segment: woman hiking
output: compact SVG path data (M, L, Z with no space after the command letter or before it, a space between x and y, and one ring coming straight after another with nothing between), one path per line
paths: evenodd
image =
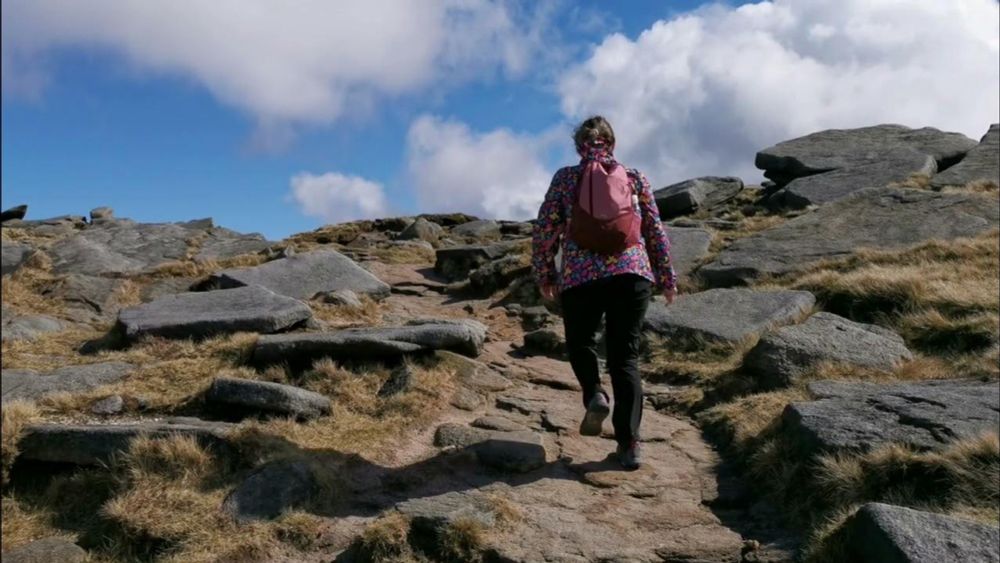
M580 427L580 435L600 436L604 420L611 410L609 397L601 385L596 338L603 317L606 330L606 353L614 400L613 423L619 461L625 469L634 470L640 466L639 429L642 415L643 393L638 367L640 334L647 305L654 292L662 293L669 305L676 295L676 276L670 260L669 245L649 183L639 171L625 168L614 159L615 136L609 122L599 115L586 120L575 130L574 140L581 163L556 171L534 225L532 267L543 298L553 300L558 296L561 301L568 354L572 368L582 388L585 411ZM562 250L561 270L556 270L555 257Z

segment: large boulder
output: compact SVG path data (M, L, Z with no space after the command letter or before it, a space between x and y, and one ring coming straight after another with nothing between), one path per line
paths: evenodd
M500 238L501 234L500 226L495 220L475 220L457 226L451 229L451 234L458 237L478 239L479 240Z
M931 179L931 186L938 189L950 186L963 186L972 182L985 181L1000 185L1000 124L992 124L977 146L973 147L959 163L941 172Z
M0 254L2 261L0 264L0 275L7 275L16 272L26 262L33 252L33 248L26 244L4 241L0 245Z
M190 246L204 229L201 223L169 224L144 224L126 220L108 220L94 224L74 235L57 241L48 251L53 261L53 272L59 274L75 273L95 276L132 274L152 271L163 264L186 259Z
M835 201L862 189L884 187L896 182L901 182L916 174L930 176L936 172L937 164L932 156L907 148L889 152L880 160L871 163L798 178L792 181L781 191L772 197L779 198L781 203L787 207L802 208L812 205L819 205Z
M396 238L399 240L422 240L431 243L436 243L441 237L444 231L440 225L433 223L422 217L420 217L404 229L400 233Z
M449 350L469 356L479 356L485 337L486 327L477 321L434 321L395 327L354 328L332 332L287 334L262 336L258 339L253 354L254 364L265 365L286 362L297 367L308 367L315 360L326 357L344 361L392 361L406 355L437 350Z
M108 463L114 455L127 451L132 440L140 436L163 438L176 435L193 437L203 446L224 455L232 453L225 435L235 426L227 423L205 421L184 417L178 417L159 422L138 422L108 425L96 424L68 424L46 423L29 426L18 444L20 459L37 461L83 465L99 465Z
M780 290L770 291L761 291L745 289L714 289L703 292L679 296L673 304L667 306L659 300L650 304L645 320L644 328L669 338L700 339L710 342L721 342L736 343L758 335L771 328L795 322L806 315L815 304L815 297L809 292Z
M927 382L884 384L828 381L816 382L808 386L814 400L787 405L783 417L785 432L800 446L804 454L841 451L867 451L884 444L899 443L921 450L934 450L960 439L976 437L984 432L995 431L1000 421L1000 387L993 383L959 380L940 380Z
M875 126L843 130L831 129L782 142L757 152L755 166L765 171L765 176L781 185L785 184L796 178L829 171L867 165L883 160L890 154L901 149L909 149L931 157L943 168L960 159L977 143L960 133L945 132L929 127L914 129L899 125L885 124Z
M206 392L205 401L210 405L243 412L252 412L294 417L303 420L313 419L330 412L330 400L321 394L297 387L271 382L224 377L216 377Z
M189 293L166 296L152 302L124 309L119 312L118 322L126 338L133 341L147 335L171 338L200 338L216 335L245 331L250 332L269 333L287 329L311 318L312 312L306 304L292 298L277 294L258 285L234 289Z
M87 552L73 542L57 537L50 537L33 541L20 547L3 552L2 558L5 563L84 563L88 557Z
M670 256L676 274L682 279L689 275L701 262L708 254L712 239L712 234L706 230L697 228L671 227L666 228L670 244Z
M709 210L734 198L744 187L743 181L736 177L701 177L683 181L655 191L654 196L661 218L666 219L703 210Z
M944 515L879 503L868 503L861 507L844 525L844 543L854 561L861 563L938 563L947 562L982 563L1000 563L1000 534L996 526L964 520Z
M200 241L199 250L193 258L197 261L223 260L241 255L259 253L271 247L276 243L267 240L261 235L257 233L243 234L227 229L219 227L215 227L208 230L205 237Z
M489 295L508 286L514 280L529 274L531 269L526 260L521 255L508 255L496 260L486 263L470 273L469 278L470 286L479 293Z
M378 299L386 297L390 294L390 287L347 257L333 250L318 250L308 253L298 254L250 268L237 268L224 270L213 275L210 281L216 283L219 287L228 288L255 285L264 287L276 293L297 299L308 300L314 298L317 294L346 289Z
M14 400L38 400L51 394L60 393L77 393L87 391L101 386L115 383L123 379L135 369L132 365L120 362L109 362L84 365L63 367L48 373L40 373L33 370L16 370L10 369L0 371L3 403Z
M231 492L224 500L221 508L238 522L243 523L259 520L270 520L278 517L286 510L304 507L320 493L320 484L308 462L299 460L278 460L264 465L255 470Z
M438 249L436 253L435 271L451 280L459 280L468 277L471 272L486 263L500 258L515 250L518 246L517 241L497 243L488 245L472 245Z
M698 275L713 287L743 284L764 275L778 275L806 268L818 262L846 256L861 248L895 249L902 248L933 239L947 240L975 235L996 227L1000 222L1000 206L997 199L971 194L950 194L908 189L879 188L863 190L773 228L735 242L710 263L698 269Z
M830 313L818 312L801 324L783 327L764 335L759 342L746 356L744 366L756 375L764 388L776 388L790 385L812 368L824 362L843 364L889 372L901 362L913 358L902 338L893 331L874 325L857 323Z

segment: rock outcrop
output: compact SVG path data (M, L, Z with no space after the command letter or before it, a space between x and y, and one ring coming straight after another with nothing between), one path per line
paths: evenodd
M1000 185L1000 124L992 124L977 146L973 147L959 163L934 176L931 180L931 186L940 189L950 186L964 186L973 182L991 182L995 185Z
M66 366L47 373L42 373L32 370L7 369L0 372L0 381L2 381L2 402L17 400L39 400L49 395L60 393L79 393L118 382L127 376L134 370L134 366L120 362L110 362L73 366Z

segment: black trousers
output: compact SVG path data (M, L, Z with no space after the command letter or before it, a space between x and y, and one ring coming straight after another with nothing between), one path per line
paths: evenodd
M618 444L626 444L639 439L639 429L642 416L643 394L638 365L640 340L643 321L652 293L652 285L649 280L634 274L623 274L600 279L565 290L561 295L567 349L571 366L583 389L583 400L585 407L596 393L602 392L597 351L597 336L603 317L606 330L606 356L614 397L612 420Z

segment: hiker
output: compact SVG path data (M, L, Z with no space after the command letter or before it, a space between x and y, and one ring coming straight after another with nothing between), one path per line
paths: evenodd
M567 349L571 366L582 388L585 411L580 427L581 436L599 436L610 409L610 398L601 385L596 338L603 317L606 328L606 353L614 400L613 423L619 461L625 469L634 470L640 466L639 430L644 396L638 367L640 335L647 306L655 289L670 305L676 296L676 276L670 260L669 245L649 183L639 171L626 168L614 159L615 136L609 122L599 115L580 123L573 136L580 163L556 171L534 225L532 265L542 296L549 301L559 297L563 314ZM561 266L558 271L554 260L561 248Z

